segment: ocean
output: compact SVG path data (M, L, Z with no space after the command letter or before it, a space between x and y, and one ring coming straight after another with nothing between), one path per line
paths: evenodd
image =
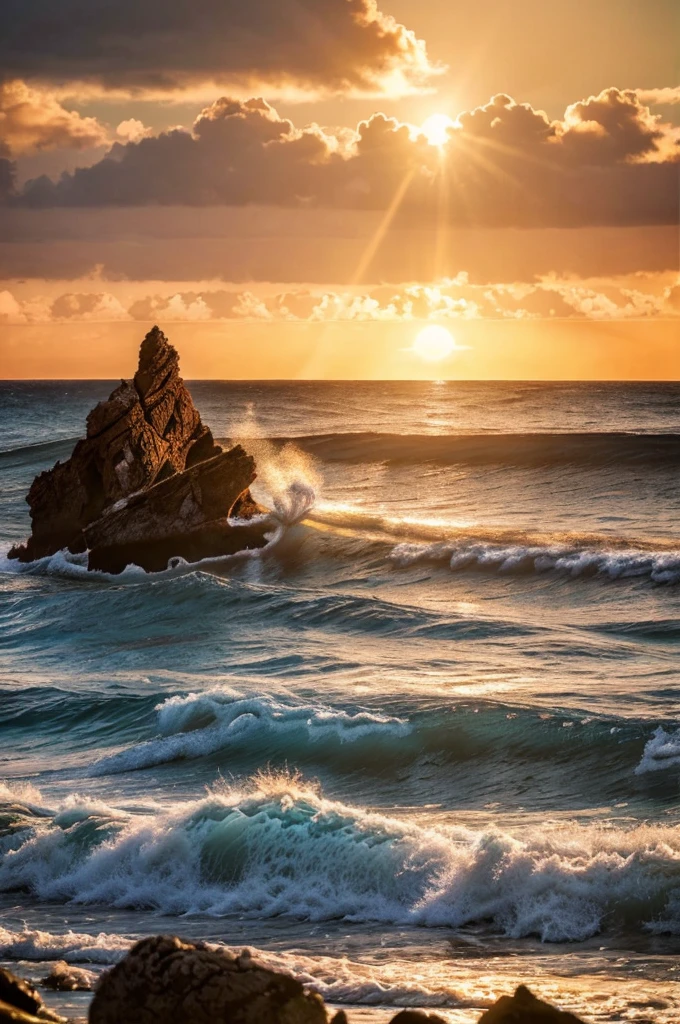
M590 1021L670 1022L680 1020L680 491L680 384L445 382L190 382L193 399L218 439L241 440L258 462L255 496L276 512L269 545L260 553L174 567L152 576L130 566L120 577L87 573L82 557L62 553L26 566L5 557L11 545L30 531L25 495L35 474L69 455L90 408L113 389L113 381L0 382L0 961L37 978L57 959L103 971L141 935L165 932L253 950L262 961L296 975L356 1020L386 1021L400 1006L432 1007L454 1024L471 1024L494 999L520 983ZM52 1006L83 1016L90 994L52 995Z

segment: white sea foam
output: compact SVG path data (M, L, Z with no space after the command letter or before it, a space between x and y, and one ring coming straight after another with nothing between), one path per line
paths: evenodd
M343 1004L438 1007L486 1006L491 1000L483 994L470 997L463 986L445 981L436 963L429 972L420 965L418 980L410 979L409 963L363 964L344 957L319 956L271 951L249 946L243 947L217 943L207 943L209 948L226 951L235 955L246 953L257 963L267 968L294 977L309 989L318 992L329 1003ZM139 936L132 936L101 932L97 934L79 933L70 930L60 934L37 930L13 931L0 927L0 957L16 960L43 961L59 961L113 965L122 959Z
M45 811L42 805L42 795L38 789L30 783L22 782L0 782L0 804L22 805L33 812L38 814L45 813L49 815L51 811Z
M640 762L635 770L636 774L643 774L648 772L657 771L680 766L680 728L673 732L666 732L662 727L658 727L646 745Z
M22 960L39 961L65 960L70 963L89 963L112 964L123 958L134 940L121 935L102 933L94 935L86 933L77 933L70 930L64 933L56 934L35 929L18 931L12 931L0 926L0 957Z
M404 567L421 562L448 564L453 571L473 567L492 569L502 572L533 571L541 572L553 570L575 577L586 575L601 575L611 579L645 577L657 583L677 583L680 579L680 551L650 551L639 549L580 548L564 544L507 544L488 542L476 542L466 539L456 542L439 542L431 544L402 543L395 546L390 555L392 562Z
M241 743L250 743L259 738L266 740L288 740L299 745L355 742L384 735L392 739L402 738L410 732L410 724L398 718L364 712L352 714L318 705L284 703L270 697L243 697L230 689L216 689L167 699L156 707L159 736L153 739L99 759L92 768L92 775L102 775L149 767L178 759L202 757Z
M489 921L512 938L535 934L548 941L583 940L623 918L628 926L680 933L680 835L677 829L655 825L633 829L561 826L519 838L495 829L479 832L455 826L431 828L327 800L315 790L290 778L263 777L244 790L226 787L192 803L176 804L154 813L98 816L90 809L78 822L75 803L69 810L71 823L37 824L28 838L21 838L0 859L0 891L25 887L39 898L127 908L155 908L170 914L198 912L260 917L290 915L318 921L337 918L395 924L458 927L472 922Z

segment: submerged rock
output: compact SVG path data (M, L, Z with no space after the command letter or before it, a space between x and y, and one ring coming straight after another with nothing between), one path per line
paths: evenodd
M136 944L122 961L102 978L90 1008L89 1024L119 1024L124 1021L142 1024L265 1024L327 1024L326 1007L319 996L305 991L301 983L289 976L271 971L259 965L245 951L240 957L166 935L145 939Z
M91 971L68 964L64 961L56 961L51 967L49 974L40 980L40 984L47 989L64 992L83 991L91 991L94 987L98 977L96 973Z
M204 424L179 373L179 355L157 326L142 341L138 369L132 381L122 381L106 401L99 403L87 416L87 436L77 443L70 458L35 478L27 496L32 522L31 538L9 551L10 556L28 562L66 548L75 553L92 548L88 567L119 573L131 561L150 571L165 568L170 557L196 558L218 556L265 544L264 526L232 527L229 518L247 519L265 511L254 502L248 489L256 475L254 461L239 446L225 453Z
M504 996L499 998L496 1003L485 1012L480 1019L479 1024L585 1024L581 1019L566 1011L562 1011L539 999L524 985L520 985L516 990L513 996Z
M447 1024L446 1020L437 1014L428 1014L422 1011L406 1009L399 1012L391 1019L390 1024Z

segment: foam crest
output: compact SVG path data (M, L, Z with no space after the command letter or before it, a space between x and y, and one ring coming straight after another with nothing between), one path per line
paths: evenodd
M575 546L563 543L511 544L484 542L463 539L456 542L439 542L431 544L400 543L391 551L390 558L397 566L405 567L423 562L448 565L453 571L473 568L512 573L556 571L572 577L600 575L611 579L646 578L656 583L673 584L680 581L680 550L663 551Z
M112 964L122 959L132 945L134 940L115 934L100 933L96 935L75 932L70 930L62 934L54 934L46 931L25 929L19 932L9 930L0 926L0 957L16 960L40 961L65 960L71 963L89 963Z
M660 725L645 746L642 758L635 770L636 774L643 774L680 766L680 728L671 733L666 731Z
M520 838L498 830L474 831L455 826L431 828L325 799L319 791L289 777L259 777L246 790L224 787L195 802L116 819L92 811L80 821L39 823L0 857L0 891L26 889L39 898L130 908L154 908L166 913L238 914L259 917L288 915L316 921L332 919L450 927L488 921L511 937L535 935L546 941L585 940L605 927L650 928L679 934L680 839L677 829L660 826L629 829L577 825L554 827Z
M276 517L285 526L293 525L303 519L314 506L321 486L321 477L313 455L303 452L292 440L279 445L263 437L255 415L254 403L248 403L242 422L232 425L231 435L234 442L242 445L255 459L257 470L255 490L261 492L265 504L272 508Z
M271 697L242 697L236 691L221 689L169 698L156 707L159 737L98 759L91 774L100 775L145 768L179 759L201 757L257 740L264 742L275 740L287 742L292 750L306 745L355 743L362 740L380 738L399 739L411 732L408 723L398 718L364 712L350 713L318 705L283 703Z

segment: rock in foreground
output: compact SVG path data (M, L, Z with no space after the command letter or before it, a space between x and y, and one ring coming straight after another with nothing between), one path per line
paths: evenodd
M87 418L87 437L77 443L70 459L37 476L27 495L33 530L29 541L10 550L10 556L28 562L66 548L75 554L90 548L89 567L116 573L132 562L149 571L163 570L174 555L193 560L264 546L264 524L234 527L229 520L236 516L242 521L265 511L254 502L248 489L256 477L254 460L238 447L224 453L205 426L179 373L179 355L157 326L153 328L142 342L138 369L133 380L122 382L106 400L95 407Z
M125 1021L143 1024L265 1024L326 1024L327 1016L323 1002L319 996L306 992L300 982L286 975L273 972L257 964L246 954L236 957L226 952L213 950L203 945L184 942L174 937L161 936L145 939L136 944L124 960L103 977L90 1008L89 1024L120 1024Z
M320 996L305 990L300 982L288 975L270 970L260 965L245 951L238 957L222 949L182 940L173 936L156 936L139 941L118 965L102 977L90 1008L89 1024L119 1024L124 1021L140 1024L295 1024L328 1024L328 1012ZM504 996L482 1015L478 1024L584 1024L577 1016L557 1009L537 998L521 984L512 997ZM392 1019L391 1024L445 1024L444 1017L415 1010L401 1010ZM331 1019L330 1024L347 1024L351 1017L341 1010Z
M45 1007L39 994L32 984L8 971L0 967L0 1024L45 1024L45 1022L62 1022L63 1018L53 1014Z
M562 1011L539 999L524 985L520 985L516 990L513 996L503 996L488 1010L480 1018L479 1024L584 1024L581 1020L569 1012Z

